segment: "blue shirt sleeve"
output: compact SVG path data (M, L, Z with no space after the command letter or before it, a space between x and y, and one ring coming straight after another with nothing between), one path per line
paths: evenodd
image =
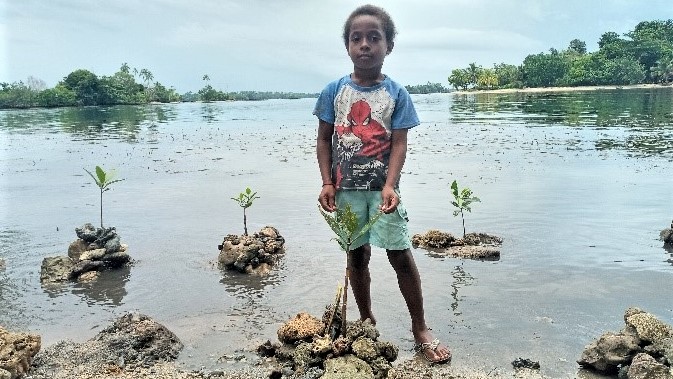
M329 123L334 125L335 119L335 106L334 104L336 93L338 86L338 81L335 81L328 84L323 90L319 96L314 109L312 113L321 120Z
M404 87L395 84L397 95L395 109L392 116L391 124L391 129L407 129L412 128L420 124L420 122L410 95Z

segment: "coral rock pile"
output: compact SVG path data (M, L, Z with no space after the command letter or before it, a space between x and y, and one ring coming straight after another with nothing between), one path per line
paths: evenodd
M625 326L619 333L607 332L587 346L577 362L583 367L607 374L619 373L620 378L634 379L639 378L652 378L673 379L673 327L664 323L651 314L637 308L628 308L624 316Z
M159 375L163 363L175 361L184 346L175 334L149 316L139 313L126 313L118 318L92 338L82 343L65 340L49 346L35 356L30 372L30 378L69 378L168 378L187 377L182 375L167 376ZM154 375L143 376L135 373L145 369L151 371Z
M228 269L236 270L243 273L263 275L268 273L284 253L284 245L285 241L276 228L270 226L266 226L257 233L250 235L227 235L218 247L220 251L218 258L218 263Z
M0 378L15 378L20 377L27 373L34 357L41 348L41 339L39 335L23 333L11 333L0 326Z
M502 243L502 238L484 233L472 233L466 234L464 238L458 238L449 233L444 232L437 230L430 230L424 234L415 234L412 238L412 243L415 248L419 247L428 250L447 256L472 259L487 259L485 260L499 259L501 252L497 249Z
M97 228L88 222L81 227L75 229L78 238L69 245L68 256L47 257L42 261L41 276L41 282L60 282L70 280L82 280L95 279L100 271L109 268L118 268L132 261L127 251L127 245L121 244L120 239L114 227L106 228Z
M300 313L281 327L277 333L282 344L273 344L269 341L259 347L258 352L265 356L275 356L283 365L283 369L277 373L283 377L307 377L328 379L353 378L369 378L373 379L386 378L392 362L397 358L399 351L398 347L389 342L378 340L379 332L368 320L362 321L348 322L345 335L341 330L340 312L332 319L333 308L329 306L321 320L307 313ZM334 320L329 328L325 328L330 319Z

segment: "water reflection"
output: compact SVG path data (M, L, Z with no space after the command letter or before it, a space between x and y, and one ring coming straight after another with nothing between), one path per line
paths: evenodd
M453 314L457 316L463 314L458 309L459 301L460 303L461 298L458 293L460 288L470 286L474 280L473 276L465 271L463 266L461 262L461 265L455 266L451 273L452 278L453 276L453 281L451 285L452 290L451 295L454 301L451 304L451 309L453 312Z
M262 277L255 275L244 274L231 270L221 268L222 276L220 283L225 285L225 290L231 293L241 301L234 304L229 312L229 316L233 321L228 327L232 327L241 328L240 333L243 333L248 340L259 338L258 332L265 329L269 324L277 322L273 316L277 312L264 300L267 286L274 286L280 282L278 267L274 267L273 271L266 276ZM243 324L237 324L237 322L243 322Z
M280 282L279 273L282 269L280 269L275 265L271 272L265 276L252 275L240 273L234 270L230 270L225 268L220 268L222 275L220 283L225 285L225 290L233 294L237 297L242 299L263 298L266 286L274 286Z
M638 89L545 93L477 94L455 95L451 104L451 122L455 123L542 126L557 124L572 126L590 127L596 130L605 130L595 142L595 149L600 150L624 150L631 156L645 157L650 156L667 156L673 159L673 91L669 88L657 88L655 89ZM625 128L622 133L610 132L614 128Z
M123 304L123 300L127 293L125 286L129 279L131 271L131 267L127 265L120 268L111 270L106 270L102 271L97 279L90 282L78 282L73 285L72 293L81 297L89 304L93 305L97 304L118 306Z
M171 105L159 105L94 107L76 107L49 109L15 110L0 112L0 124L10 132L25 133L30 133L40 129L46 129L52 132L64 132L74 135L76 140L104 140L117 139L129 142L134 142L144 126L154 126L158 123L165 123L175 119L178 115L175 107Z
M42 289L50 298L54 298L64 293L69 291L85 300L88 305L107 305L118 306L123 304L123 300L127 293L125 286L130 277L131 266L123 266L123 267L111 270L103 270L96 279L86 282L48 283L42 284Z
M223 109L216 103L203 103L201 109L201 113L202 119L208 123L212 123L213 122L218 121L218 116L223 113Z

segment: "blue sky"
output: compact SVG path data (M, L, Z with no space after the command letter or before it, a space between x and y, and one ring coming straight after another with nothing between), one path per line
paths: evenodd
M208 74L214 87L226 91L253 90L319 92L327 82L350 72L352 67L340 37L343 23L350 12L363 2L344 0L107 0L0 0L0 82L25 81L30 76L43 80L49 88L75 69L87 69L100 76L114 74L124 62L137 69L148 68L159 82L180 92L195 91L203 86L202 75ZM673 19L673 8L668 0L388 0L371 2L387 9L396 23L399 32L394 50L384 63L384 72L402 84L441 83L448 86L446 79L453 68L462 68L473 62L486 68L498 63L520 64L527 55L548 51L551 47L565 50L571 40L577 38L586 42L589 51L598 50L597 41L604 32L610 31L622 34L632 30L639 21Z

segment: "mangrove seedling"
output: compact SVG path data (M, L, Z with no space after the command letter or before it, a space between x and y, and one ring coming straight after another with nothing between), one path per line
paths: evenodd
M341 248L346 252L347 256L350 254L352 244L359 238L364 235L381 216L383 213L380 211L369 219L367 223L359 228L357 216L351 209L351 205L347 203L342 209L338 209L333 215L326 213L319 204L318 209L323 216L327 223L336 235L335 239ZM343 299L342 304L342 326L341 331L344 336L346 333L346 324L347 296L350 272L349 260L347 259L343 290L341 291ZM327 325L328 330L331 325Z
M454 200L450 203L458 209L453 212L454 217L460 214L462 219L463 231L463 238L465 238L466 234L464 216L464 210L471 212L471 204L474 202L480 202L479 198L474 196L471 190L466 187L459 191L458 185L456 180L454 180L451 185L451 190Z
M243 208L243 215L244 235L246 236L248 235L246 209L252 206L254 200L260 198L255 194L257 193L252 191L249 187L243 192L239 193L238 197L232 197L231 199L237 202L239 206Z
M93 179L95 183L100 189L100 216L101 228L103 228L103 193L109 190L110 185L121 181L125 179L116 179L116 172L112 168L109 172L105 172L100 166L96 166L95 171L96 175L86 169L84 169Z

